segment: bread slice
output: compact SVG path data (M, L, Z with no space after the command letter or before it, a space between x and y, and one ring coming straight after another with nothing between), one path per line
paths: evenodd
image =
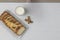
M25 30L25 28L23 24L17 20L16 19L16 18L12 16L9 12L5 11L4 11L0 18L4 23L7 27L8 27L14 32L18 35L21 35Z

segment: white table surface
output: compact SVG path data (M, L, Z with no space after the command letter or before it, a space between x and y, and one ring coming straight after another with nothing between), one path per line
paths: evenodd
M10 11L20 19L21 19L28 28L26 32L24 33L23 37L19 38L20 37L17 38L16 36L12 35L11 31L10 33L9 30L0 20L0 40L60 40L60 3L28 3L30 4L26 3L0 3L0 14L5 10L9 10ZM15 8L18 6L26 7L24 8L27 10L26 14L22 16L16 15L15 10ZM31 18L33 21L33 23L31 24L27 24L24 20L27 16L31 16ZM21 34L21 36L22 36L22 35Z

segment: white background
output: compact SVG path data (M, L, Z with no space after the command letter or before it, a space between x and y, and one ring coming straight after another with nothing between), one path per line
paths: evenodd
M28 28L26 32L25 32L23 36L21 34L22 37L19 36L18 39L16 36L12 35L12 34L9 30L2 22L1 20L0 23L0 40L60 40L60 3L0 3L0 14L5 10L9 10L10 11L15 15L17 16L14 17L17 17L22 20L27 27ZM27 11L25 15L21 16L20 16L15 13L15 8L17 7L20 6L25 7L26 11ZM33 21L33 23L31 24L27 24L24 20L27 16L31 16L31 18Z

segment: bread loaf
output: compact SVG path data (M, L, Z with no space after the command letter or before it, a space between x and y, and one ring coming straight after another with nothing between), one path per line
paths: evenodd
M5 11L4 11L0 17L0 18L8 28L9 28L18 35L21 35L25 30L25 29L24 25L17 20L16 19L16 18L12 16L9 12Z

